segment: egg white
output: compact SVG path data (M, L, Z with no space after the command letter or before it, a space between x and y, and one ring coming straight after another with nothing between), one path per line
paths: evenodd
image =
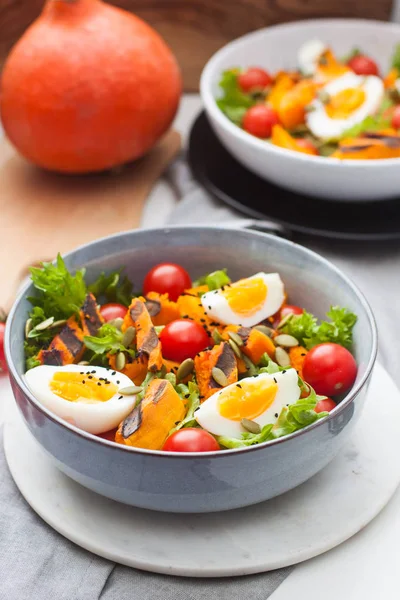
M324 103L317 98L309 105L311 110L306 113L306 123L311 132L317 137L322 139L333 140L339 138L346 130L363 121L366 117L374 114L379 108L382 102L384 94L384 85L382 80L376 76L360 76L353 73L347 73L330 82L321 89L332 97L342 90L359 87L364 90L366 97L362 105L345 119L333 119L327 114Z
M262 278L267 286L267 296L261 308L257 311L250 315L246 316L236 313L232 310L223 294L222 290L218 290L207 292L201 298L201 302L206 313L217 322L226 325L230 324L239 325L246 327L251 327L274 314L279 310L284 300L284 285L278 273L272 273L268 274L261 272L245 279Z
M267 424L272 424L276 422L277 418L275 415L280 413L283 407L289 404L295 403L300 398L300 389L298 385L298 375L295 369L289 368L285 372L281 371L272 375L268 374L260 374L257 378L253 377L245 378L240 381L240 385L244 391L248 382L271 380L275 379L278 385L278 390L272 405L263 413L253 420L258 423L261 428ZM218 410L218 402L222 394L230 392L228 391L237 385L231 384L208 398L195 413L195 417L197 422L202 428L215 435L231 437L240 439L242 434L246 431L239 421L232 421L221 415Z
M112 376L112 371L103 367L75 365L68 365L60 367L41 365L27 371L25 375L25 381L32 393L39 402L54 414L88 433L96 434L103 433L117 427L122 420L129 414L136 404L136 395L119 397L122 395L117 392L110 400L91 404L77 401L73 402L64 399L52 392L49 386L55 372L63 371L68 372L82 372L97 371L92 376L99 377L105 377L121 389L135 384L127 376L119 372Z
M298 51L298 66L302 74L307 76L315 74L320 56L327 50L327 46L321 41L317 39L307 41L301 46Z

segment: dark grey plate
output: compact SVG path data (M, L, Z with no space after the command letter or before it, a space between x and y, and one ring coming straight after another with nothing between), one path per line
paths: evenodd
M218 140L211 127L203 111L195 121L191 131L189 143L189 162L194 175L199 182L218 199L245 214L260 219L268 219L293 232L328 238L356 240L386 240L400 238L400 199L360 203L343 203L311 198L282 189L250 172L233 158Z

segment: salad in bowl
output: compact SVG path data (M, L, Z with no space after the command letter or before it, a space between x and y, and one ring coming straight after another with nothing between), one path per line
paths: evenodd
M144 279L143 290L133 293L133 285L121 270L102 274L89 285L85 282L85 270L69 271L60 255L56 264L47 263L31 269L31 278L37 294L29 298L32 306L25 328L26 384L39 403L64 420L80 429L126 447L175 452L205 452L244 448L286 436L328 416L356 380L357 366L352 353L352 331L357 319L354 313L342 307L332 306L325 320L319 321L303 307L292 304L278 272L259 272L232 282L227 269L219 269L193 281L188 271L176 263L154 264Z
M383 159L400 157L400 45L394 47L391 60L384 71L380 71L377 62L361 48L355 47L344 56L337 56L327 42L317 39L312 39L300 45L293 59L293 69L271 72L258 66L242 68L233 67L224 71L220 79L221 96L216 100L218 106L228 119L248 133L282 148L310 155L346 159Z

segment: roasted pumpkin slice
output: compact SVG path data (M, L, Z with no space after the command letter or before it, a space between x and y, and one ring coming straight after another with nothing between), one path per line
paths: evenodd
M134 447L155 450L161 449L171 429L185 417L185 405L169 381L165 380L155 379L149 385L142 401L120 425L115 436L115 442Z
M65 325L57 335L53 339L47 349L42 349L38 355L38 360L43 364L56 366L60 366L74 363L79 361L82 357L85 349L83 341L84 333L77 323L75 317L70 317Z
M194 359L196 380L199 387L200 395L200 399L204 401L217 391L230 384L235 383L238 379L238 368L235 355L230 345L226 342L222 342L211 349L199 353ZM222 385L221 379L218 381L214 378L213 373L214 366L224 374L225 385Z
M99 329L104 322L104 319L101 314L98 308L96 298L92 293L88 293L86 297L83 305L80 311L80 316L82 329L85 336L96 336Z
M122 330L125 331L130 325L136 328L136 341L138 357L140 359L148 358L148 370L154 372L159 371L163 363L161 345L154 327L148 310L144 301L139 298L134 298L124 319Z

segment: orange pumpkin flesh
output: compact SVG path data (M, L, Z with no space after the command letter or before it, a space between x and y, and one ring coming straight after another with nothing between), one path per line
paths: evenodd
M80 173L102 171L138 158L147 152L168 129L176 112L181 92L181 79L179 69L172 53L158 34L138 17L98 0L48 0L41 15L28 29L12 50L4 66L1 84L0 113L6 134L19 152L32 162L47 169L67 173Z

